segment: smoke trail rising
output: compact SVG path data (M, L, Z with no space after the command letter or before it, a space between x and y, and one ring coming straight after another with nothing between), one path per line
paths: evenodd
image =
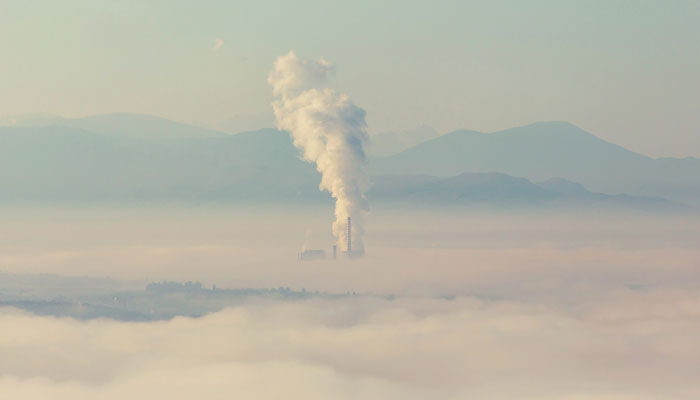
M370 185L365 169L366 161L365 148L368 141L364 110L356 106L347 96L327 87L328 76L333 70L333 66L323 59L317 61L300 59L291 51L277 59L268 79L276 99L273 104L278 129L290 132L295 146L301 150L303 159L314 163L322 176L319 188L330 192L336 201L333 229L339 248L344 249L347 242L347 217L352 217L353 229L352 234L353 250L363 251L363 215L369 210L365 195Z

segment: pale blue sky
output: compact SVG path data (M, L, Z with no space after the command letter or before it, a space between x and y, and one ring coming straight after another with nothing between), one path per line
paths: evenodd
M367 111L371 131L399 130L426 124L444 132L460 128L490 131L542 120L568 120L606 139L649 155L700 156L700 1L513 1L509 2L427 1L346 1L195 1L1 0L0 5L0 116L43 111L72 117L119 111L150 113L185 122L215 127L232 118L241 126L263 124L270 120L271 91L265 80L275 58L293 48L302 57L325 57L337 65L336 84ZM218 38L224 42L217 51L213 48Z

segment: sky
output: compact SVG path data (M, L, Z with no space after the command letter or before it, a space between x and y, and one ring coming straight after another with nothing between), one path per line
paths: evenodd
M695 1L596 1L582 2L548 1L513 2L427 1L340 2L306 1L91 1L7 0L0 3L0 116L42 112L74 117L121 111L153 114L183 122L227 130L252 129L273 124L271 91L266 78L276 58L292 49L303 58L323 57L337 65L334 84L366 111L370 133L403 130L426 124L443 133L460 128L493 131L542 120L565 120L624 147L653 156L700 156L700 79L696 79L700 64L700 3Z

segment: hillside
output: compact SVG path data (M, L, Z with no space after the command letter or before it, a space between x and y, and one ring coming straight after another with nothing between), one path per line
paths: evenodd
M441 136L438 132L427 126L420 126L414 129L402 131L384 132L377 133L370 136L369 154L378 157L394 155L418 144L436 137Z
M559 177L581 183L595 191L618 194L627 193L639 195L667 197L676 201L700 205L700 160L695 158L679 159L668 158L654 159L625 149L617 145L605 141L571 124L564 122L541 122L492 133L485 133L463 130L450 133L422 143L393 156L373 159L370 170L374 174L425 174L445 177L467 172L499 172L538 181Z
M389 203L399 206L403 205L437 207L480 207L497 208L501 207L514 208L532 207L563 208L571 207L582 208L622 208L641 211L692 211L688 207L668 201L662 198L626 195L611 195L589 191L581 185L561 178L555 178L539 183L534 183L526 179L498 173L464 173L459 175L445 178L423 175L381 176L373 177L374 186L368 195L372 203Z
M288 135L270 129L233 135L198 138L182 138L138 139L128 136L97 133L75 128L50 126L25 128L0 127L0 202L73 202L172 201L263 200L267 201L296 200L303 201L309 196L313 198L324 197L317 189L319 179L318 174L312 165L300 161Z
M94 130L58 125L54 119L49 126L0 126L0 203L42 202L47 203L141 202L177 201L183 202L330 202L330 196L317 190L320 177L313 165L301 161L287 134L273 129L265 129L232 135L220 134L148 117L115 114L82 119L98 126ZM392 157L373 159L370 164L375 182L369 200L435 204L460 204L489 202L506 205L542 204L553 201L582 205L605 201L623 204L653 204L666 209L667 203L653 203L651 197L678 199L683 197L683 191L697 190L697 159L651 159L603 141L569 124L561 123L542 123L492 134L461 131L422 143ZM130 121L135 122L126 134L115 127ZM151 131L146 121L160 126L161 132ZM634 186L635 182L645 183L646 192ZM611 197L602 193L631 195ZM168 126L178 127L171 135Z

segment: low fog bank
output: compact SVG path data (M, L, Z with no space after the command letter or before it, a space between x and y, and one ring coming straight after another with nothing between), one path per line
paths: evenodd
M645 299L645 306L653 306L655 297L700 292L699 249L671 248L644 250L621 250L594 248L560 249L543 246L518 249L387 249L363 260L317 261L312 262L282 261L277 264L247 264L245 269L234 265L225 275L217 266L193 268L221 257L226 260L239 254L241 250L198 253L187 250L171 254L176 259L183 258L190 261L175 265L171 262L146 266L152 275L209 277L219 283L175 282L140 283L132 281L110 287L88 286L96 279L80 277L59 277L66 284L59 288L46 283L46 275L0 275L0 306L13 306L41 315L68 316L84 319L107 318L122 320L157 320L183 316L195 317L256 301L274 301L295 302L318 298L335 299L358 296L384 298L421 297L444 299L471 297L486 301L509 301L532 305L542 305L574 315L585 314L590 307L624 299Z
M523 280L560 289L559 280L578 275L577 285L682 285L696 280L695 268L700 258L700 219L681 217L649 218L633 213L600 214L540 213L406 213L401 210L374 208L367 219L366 256L360 260L331 259L333 238L330 232L332 208L286 208L253 207L244 209L188 208L153 208L131 209L0 209L0 272L22 274L46 273L70 276L87 276L137 282L140 289L148 283L169 280L183 282L200 280L207 288L214 284L221 288L286 288L338 293L348 292L431 296L488 294L502 296L518 291ZM304 262L296 258L302 248L325 250L326 260Z
M113 399L153 397L175 399L197 398L414 399L434 398L533 399L697 399L700 393L694 379L700 364L700 311L698 291L629 291L627 295L588 305L585 312L574 313L544 305L461 297L450 300L412 297L390 299L362 296L334 299L311 299L299 302L255 302L194 319L181 317L165 322L121 322L106 320L80 321L68 318L37 317L9 308L0 308L0 355L0 393L7 398Z
M0 397L70 399L178 398L440 399L698 399L700 392L694 381L700 366L700 270L700 223L696 218L643 217L635 213L502 213L406 212L400 209L374 208L368 219L365 258L305 261L296 259L301 248L330 250L332 209L251 207L243 209L187 208L1 210L0 218L0 348Z
M340 254L337 260L332 260L330 225L332 209L298 208L281 209L260 207L243 209L185 208L136 209L32 210L1 214L0 235L0 301L43 314L142 320L170 318L177 315L198 316L247 302L247 298L262 295L284 300L304 299L313 292L330 295L413 296L436 298L467 297L544 305L573 312L581 305L636 293L697 290L700 285L700 221L688 218L645 218L633 213L572 215L568 213L406 213L396 209L374 209L368 220L366 257L350 261ZM201 290L158 292L145 290L149 282L202 282ZM301 249L324 249L325 259L309 261L297 259Z

